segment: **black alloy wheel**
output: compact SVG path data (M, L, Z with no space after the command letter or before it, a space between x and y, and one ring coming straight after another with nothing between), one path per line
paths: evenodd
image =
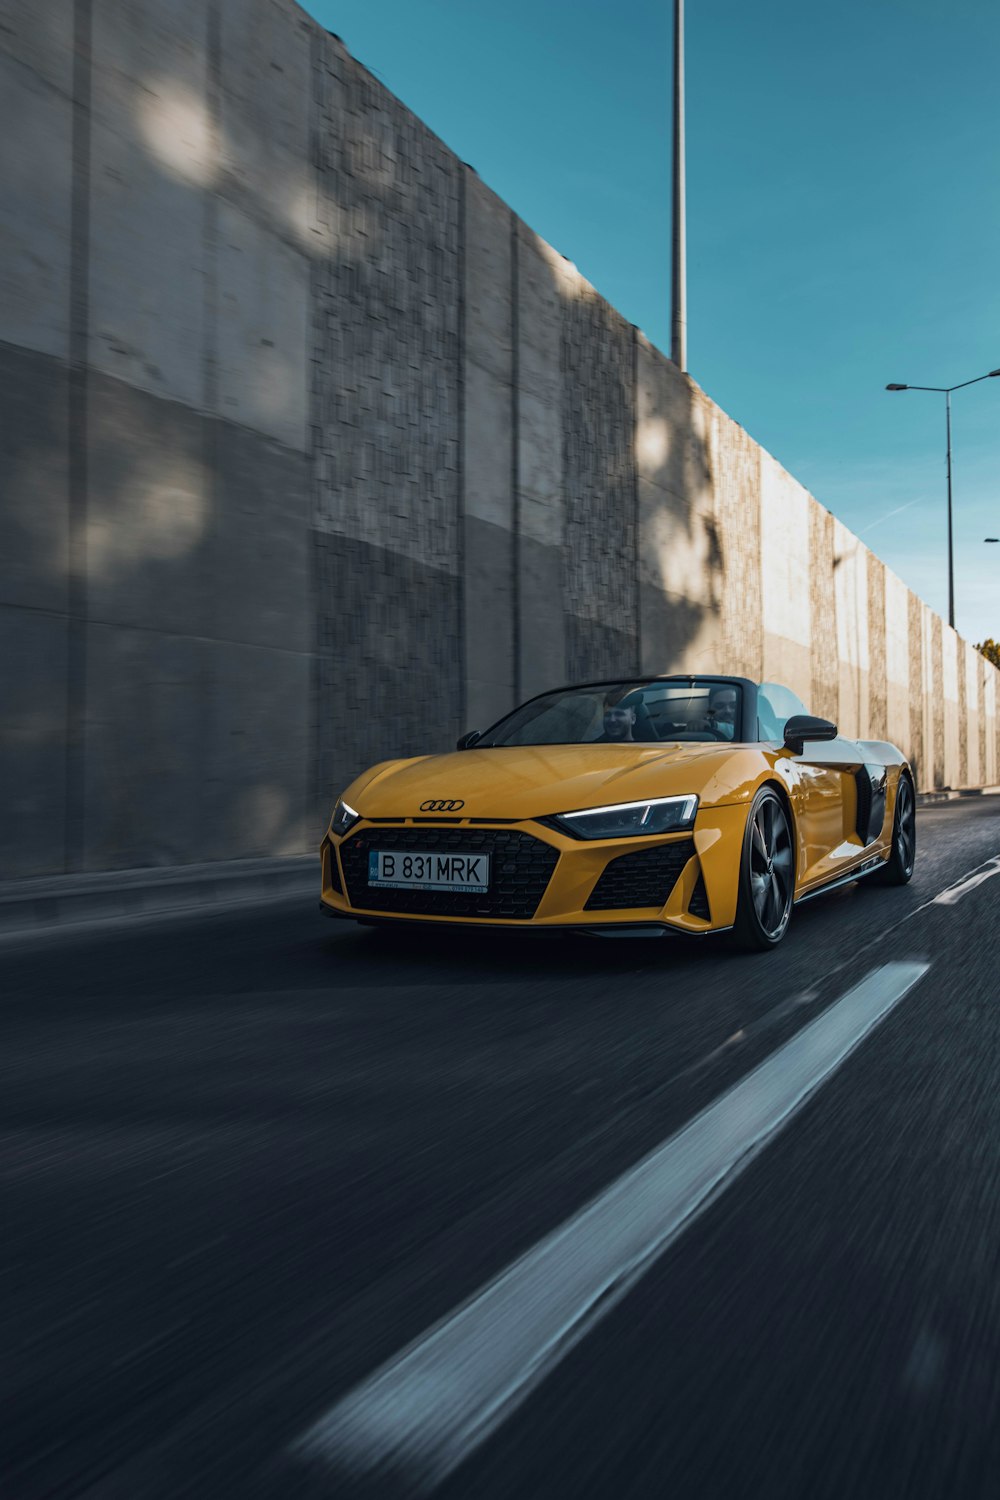
M779 795L772 788L764 787L758 793L750 810L745 831L741 864L738 906L733 935L738 947L759 951L774 947L784 936L790 918L794 894L795 874L795 857L789 816Z
M892 843L890 856L887 862L870 876L872 883L892 886L905 885L912 877L915 863L916 841L915 797L912 784L908 775L901 773L896 796Z

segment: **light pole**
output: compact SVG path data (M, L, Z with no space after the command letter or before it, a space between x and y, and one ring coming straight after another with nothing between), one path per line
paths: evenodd
M912 385L896 383L887 383L885 390L895 392L910 390L929 391L946 394L947 477L948 549L949 626L954 629L953 523L952 516L952 467L951 444L951 396L952 392L988 378L1000 376L1000 368L989 371L984 375L948 388L932 387L920 387Z
M684 120L684 0L674 0L673 135L672 221L671 350L671 359L683 373L687 367L685 155Z

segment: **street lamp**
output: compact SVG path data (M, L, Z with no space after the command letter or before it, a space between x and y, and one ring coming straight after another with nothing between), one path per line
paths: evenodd
M1000 377L1000 368L989 371L984 375L948 388L932 387L920 387L906 384L894 383L887 384L885 390L893 392L912 390L929 391L946 394L947 472L948 520L948 575L949 597L949 625L954 628L953 532L952 519L952 477L951 454L951 393L956 390L988 378Z
M684 85L684 0L674 0L673 111L672 210L671 331L671 358L680 371L687 372L686 252L685 122Z

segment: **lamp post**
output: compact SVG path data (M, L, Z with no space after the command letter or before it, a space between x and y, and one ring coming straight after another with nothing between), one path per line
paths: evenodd
M687 368L685 155L684 120L684 0L674 0L673 137L672 212L671 339L671 359L683 373Z
M951 400L952 392L988 378L1000 377L1000 368L989 371L984 375L948 388L932 387L920 387L912 385L896 383L888 383L884 389L893 392L912 390L928 391L946 394L947 479L949 624L954 629L953 523L952 514Z

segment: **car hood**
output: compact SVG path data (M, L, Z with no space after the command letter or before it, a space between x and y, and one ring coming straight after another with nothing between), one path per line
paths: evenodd
M751 747L701 743L674 745L607 745L504 747L466 751L384 763L359 777L343 795L365 818L398 818L433 815L520 820L652 796L697 793L705 803L739 799L741 787L760 772L760 751ZM425 802L458 802L459 809L423 808Z

